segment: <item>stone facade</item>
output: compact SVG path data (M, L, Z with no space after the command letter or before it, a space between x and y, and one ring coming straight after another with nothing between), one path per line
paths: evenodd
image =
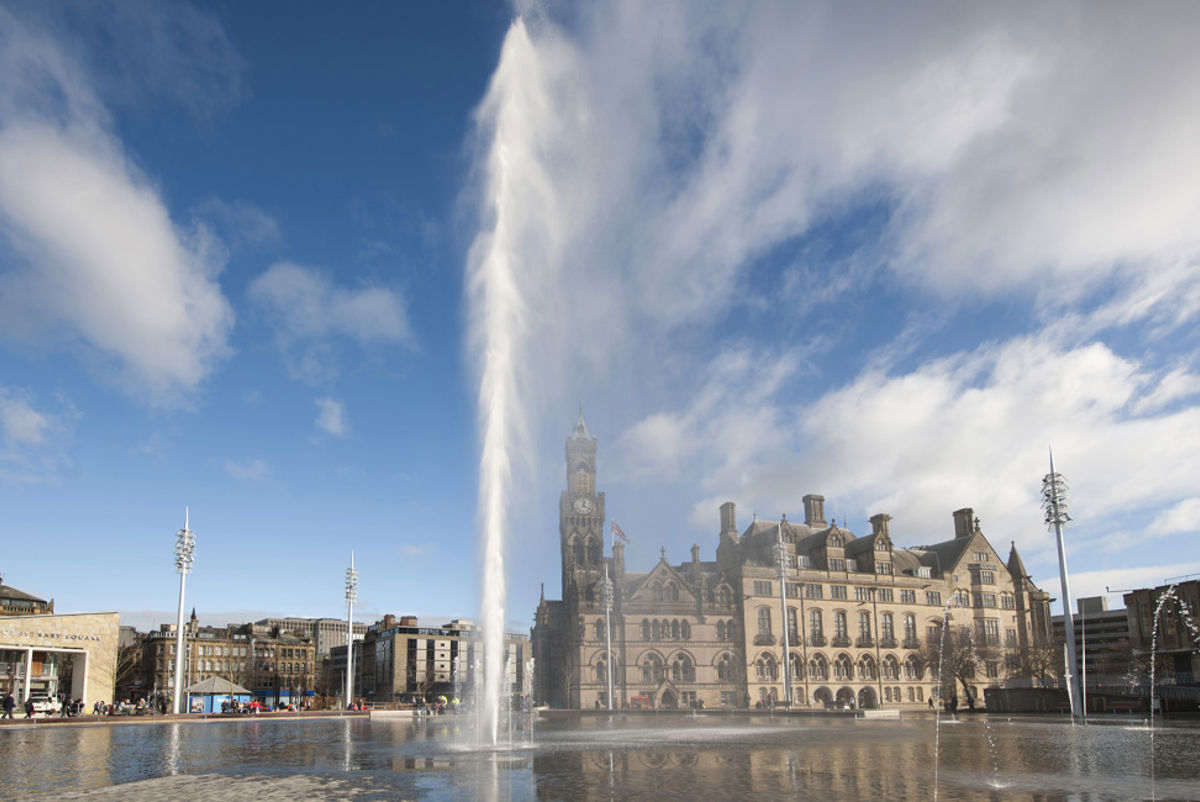
M114 612L58 615L8 616L0 620L0 686L4 692L11 692L21 701L30 694L67 695L73 699L83 699L85 704L113 699L117 667L119 615Z
M1140 589L1124 594L1129 634L1134 659L1147 679L1152 656L1158 660L1155 669L1157 683L1186 685L1200 683L1200 580L1192 579L1175 584Z
M943 621L969 645L976 665L967 668L964 695L982 701L981 688L1002 683L1011 673L1009 655L1050 640L1049 595L1033 585L1014 546L1004 562L992 547L970 507L954 512L954 538L923 547L895 548L887 514L872 516L870 533L861 536L825 520L823 496L804 496L804 522L755 520L739 535L733 502L720 506L715 561L703 561L697 544L686 562L670 563L664 553L648 572L627 572L621 543L604 555L605 496L596 490L596 438L591 436L581 414L566 445L567 487L559 501L563 600L540 600L532 636L538 701L558 707L591 707L607 705L606 629L603 590L606 573L615 588L611 619L614 703L623 707L736 707L781 704L787 699L784 653L789 655L792 706L924 707L938 691L934 673L929 670L934 644L943 644ZM780 552L786 577L780 587Z
M314 644L308 637L256 624L216 627L200 626L194 612L185 627L185 647L189 656L184 668L184 687L212 677L228 680L251 689L261 698L296 699L315 687L317 670ZM174 686L176 636L174 624L163 624L159 631L149 633L143 643L142 665L145 678L144 685L152 695L170 695Z

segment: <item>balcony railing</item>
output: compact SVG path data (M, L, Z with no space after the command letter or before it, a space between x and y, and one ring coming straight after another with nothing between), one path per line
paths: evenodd
M774 645L775 641L775 637L771 634L756 634L752 643L757 646L765 646Z
M873 637L867 636L865 637L859 637L856 642L856 647L861 648L868 648L874 646L874 642Z
M844 648L850 646L851 642L849 636L837 635L832 638L831 645L834 647L840 647Z
M884 637L880 639L880 647L888 649L896 648L897 642L894 637Z
M906 638L903 642L902 647L908 649L920 649L921 645L920 641L916 637L912 638Z
M820 634L816 634L814 635L810 635L808 639L808 645L814 647L822 647L826 645L826 637Z

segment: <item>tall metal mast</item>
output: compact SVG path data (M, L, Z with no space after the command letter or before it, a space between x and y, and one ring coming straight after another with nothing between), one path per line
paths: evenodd
M358 582L358 574L354 567L354 556L352 550L350 565L345 574L345 598L347 602L347 664L345 682L345 702L344 707L348 707L352 703L353 683L353 605L357 598Z
M1082 719L1085 714L1082 705L1082 696L1075 641L1071 600L1062 527L1070 520L1067 498L1067 484L1065 478L1054 470L1052 448L1050 454L1050 473L1043 478L1042 497L1046 523L1054 528L1056 537L1059 561L1065 637L1067 653L1068 686L1073 717Z
M788 611L786 601L786 591L787 565L789 556L787 547L782 536L783 527L786 522L786 515L783 515L777 531L777 542L775 546L775 554L779 579L779 590L782 619L783 667L785 695L785 704L789 710L792 706L791 664Z
M189 516L189 509L185 506L185 526L176 532L175 565L180 577L176 638L175 670L172 709L175 714L186 712L181 709L182 704L184 665L188 658L185 649L185 642L183 629L186 575L190 572L194 561L195 537L188 524Z

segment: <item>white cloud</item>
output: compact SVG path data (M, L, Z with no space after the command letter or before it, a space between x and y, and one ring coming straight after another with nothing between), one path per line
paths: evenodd
M1149 529L1152 534L1167 534L1179 532L1200 532L1200 498L1194 497L1182 500L1169 509L1158 515L1150 525Z
M319 412L313 424L327 433L336 437L345 437L349 432L349 425L346 415L344 403L340 400L329 397L322 397L314 400Z
M403 297L396 291L383 287L367 285L351 289L336 286L325 271L288 262L280 262L273 265L250 285L247 296L264 309L275 329L277 340L288 361L288 366L294 376L316 381L328 378L336 373L337 353L333 338L342 337L352 339L360 344L393 343L412 348L415 344L409 325Z
M73 405L63 397L56 397L56 410L40 405L31 392L0 387L0 479L23 483L56 482L62 470L70 465L67 449L78 414Z
M240 246L262 246L278 243L282 237L279 224L276 219L258 205L243 199L228 201L217 198L209 198L196 206L193 210L193 214L201 219L210 220L219 227L225 240Z
M269 471L269 467L265 461L256 458L243 463L238 463L231 460L225 463L225 469L228 474L236 479L245 480L256 480L264 478Z
M173 402L195 387L229 351L226 340L234 316L215 279L222 266L205 231L183 231L174 223L159 192L126 155L120 143L107 129L108 118L80 69L56 43L0 10L0 48L7 77L0 92L0 232L12 247L9 253L0 252L0 336L31 341L78 345L92 356L94 365L129 390L157 402Z

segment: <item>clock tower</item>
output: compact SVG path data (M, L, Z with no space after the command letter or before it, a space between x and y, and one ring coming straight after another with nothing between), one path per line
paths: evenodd
M588 588L603 574L603 528L605 519L604 494L596 492L596 462L597 440L590 433L584 420L581 406L578 418L571 435L566 442L566 489L560 498L560 544L562 564L562 586L564 602Z

